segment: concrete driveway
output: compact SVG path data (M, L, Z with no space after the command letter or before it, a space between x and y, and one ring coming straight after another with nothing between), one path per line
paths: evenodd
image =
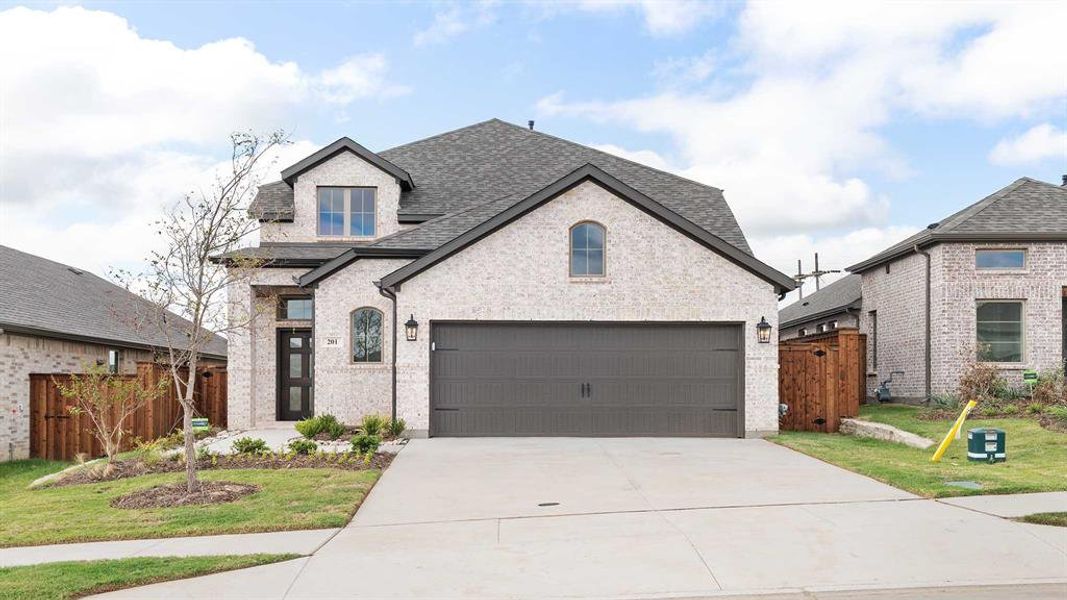
M412 441L378 483L351 524L308 559L122 592L115 597L428 598L698 597L722 595L997 584L1047 584L1067 579L1067 530L1012 522L963 508L922 499L761 440L671 439L551 439L434 439ZM1059 596L1066 588L1047 585L1043 588Z

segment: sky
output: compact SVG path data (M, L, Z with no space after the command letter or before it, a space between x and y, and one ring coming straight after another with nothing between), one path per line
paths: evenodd
M103 274L111 267L136 268L156 243L151 223L164 207L206 184L228 155L230 132L286 130L294 142L271 157L266 178L343 135L378 151L494 117L521 124L535 119L537 129L722 188L757 257L790 275L817 250L822 268L844 268L1024 176L1059 184L1067 165L1067 2L789 2L643 1L518 2L110 2L18 4L0 1L0 243Z

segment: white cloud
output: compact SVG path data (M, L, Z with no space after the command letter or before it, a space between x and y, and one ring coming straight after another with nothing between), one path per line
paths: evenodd
M426 28L416 32L413 37L414 46L422 46L442 43L473 30L491 25L495 20L493 8L496 3L494 0L484 0L469 6L453 5L444 10L436 12L432 23Z
M350 57L336 67L323 71L317 78L319 92L324 100L337 104L348 104L358 99L369 98L385 99L410 93L410 87L392 83L385 78L389 66L383 54L366 54Z
M702 55L691 57L675 57L658 61L654 64L653 75L662 82L671 87L682 86L704 82L714 72L717 61L713 51L709 51Z
M1021 135L999 141L990 153L989 158L991 163L1004 166L1021 165L1029 164L1052 158L1057 158L1062 161L1067 161L1067 131L1061 130L1048 123L1044 123L1033 127Z
M591 147L613 155L658 169L666 171L671 171L672 169L666 160L656 152L649 150L630 150L611 144L593 144Z
M603 101L569 101L561 92L544 98L536 106L541 113L621 123L643 132L669 134L678 146L681 173L723 189L744 230L752 236L780 235L801 229L816 233L847 228L883 227L888 215L888 199L875 191L858 173L877 171L890 178L907 177L913 169L880 134L899 113L985 120L1037 115L1063 105L1067 90L1062 74L1067 72L1067 38L1055 26L1065 21L1063 3L1005 4L834 3L821 5L763 2L746 5L732 49L745 60L722 79L712 70L702 88L665 91L635 98ZM748 73L748 82L738 87L736 73ZM983 58L989 64L984 72L971 67ZM1010 81L1011 91L990 89Z
M719 15L721 11L719 4L702 0L581 0L575 4L580 9L587 12L617 12L629 10L639 12L643 19L646 30L654 36L673 36L687 33L708 19Z

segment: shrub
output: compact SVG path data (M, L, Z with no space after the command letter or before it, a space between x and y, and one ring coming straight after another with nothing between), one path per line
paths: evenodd
M974 400L980 403L986 404L995 403L999 393L1008 387L995 366L988 364L971 361L964 369L959 382L957 394L960 399L964 401Z
M959 397L951 393L945 393L943 394L936 394L932 396L932 406L937 408L952 409L958 409L960 406L960 401Z
M207 446L202 446L197 449L196 456L198 461L205 460L214 459L217 455Z
M1001 407L994 404L990 404L988 405L982 406L977 409L979 413L983 416L990 417L994 417L1000 414L1002 410Z
M295 425L296 430L305 438L310 440L322 432L322 424L320 418L315 416L299 420Z
M1020 406L1017 404L1008 404L1001 407L1001 412L1006 415L1017 415L1020 411Z
M1043 372L1039 374L1037 383L1034 385L1031 396L1033 401L1044 405L1067 404L1067 383L1065 383L1064 373L1062 369Z
M314 453L318 448L318 444L309 439L298 438L289 442L288 447L290 451L296 454L308 455Z
M1067 406L1052 406L1047 409L1047 413L1056 420L1067 424Z
M382 416L374 414L368 414L363 417L360 427L360 432L365 435L370 436L380 436L385 429L388 423L386 418Z
M1039 414L1043 413L1045 409L1044 405L1038 402L1033 402L1026 406L1026 411L1030 414Z
M370 435L363 432L352 437L351 442L352 450L357 453L367 455L375 454L381 443L381 438L377 435Z
M388 425L388 432L392 437L397 438L402 435L406 428L406 422L401 417L390 421Z
M334 440L338 439L346 433L346 426L335 419L332 422L328 423L325 430L330 439Z
M265 454L271 452L266 442L262 439L256 438L242 437L235 440L232 445L233 450L238 453L245 454Z
M1026 399L1029 394L1029 390L1024 388L1011 386L1002 380L1003 385L997 388L995 391L996 398L1002 401L1010 403L1016 403Z

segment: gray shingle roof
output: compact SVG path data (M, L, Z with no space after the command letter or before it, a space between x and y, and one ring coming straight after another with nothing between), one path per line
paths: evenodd
M97 342L136 347L162 347L166 342L160 332L139 326L133 321L147 301L117 285L91 273L0 245L0 288L4 291L0 306L0 328ZM205 352L216 357L226 357L226 339L216 336ZM179 330L190 325L188 321L175 316L175 327Z
M1023 177L977 202L896 244L866 260L848 267L849 272L863 272L911 251L915 245L924 246L947 241L1048 240L1067 241L1067 188L1027 177Z
M798 324L811 319L844 311L848 308L859 308L861 301L861 276L857 274L850 274L832 283L810 295L784 308L779 311L779 327L783 328Z
M433 230L410 239L438 245L462 232L458 225L478 213L488 218L493 207L507 208L506 196L517 202L588 163L595 165L714 235L751 255L751 250L720 190L563 139L494 119L380 152L380 156L410 173L415 188L402 194L400 213L417 215L430 214L446 215L472 209L464 218L435 226ZM262 219L292 220L293 206L292 189L282 181L262 186L253 206L253 214Z

